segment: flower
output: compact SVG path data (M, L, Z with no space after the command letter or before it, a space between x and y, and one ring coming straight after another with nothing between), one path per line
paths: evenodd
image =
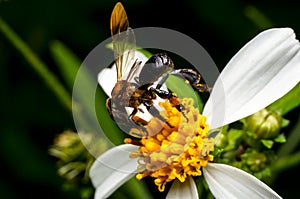
M205 105L202 115L206 117L206 122L210 127L210 129L215 129L243 118L252 114L262 109L281 97L299 83L300 73L300 46L292 29L288 28L282 28L278 29L271 29L264 31L249 42L231 59L219 76L214 86L211 94ZM253 176L239 169L228 165L215 163L208 163L202 170L206 181L212 193L217 199L222 198L282 198L265 184ZM136 173L138 164L135 159L128 157L130 153L138 150L138 146L128 144L124 144L113 148L107 151L99 157L94 163L90 171L90 176L93 184L96 189L95 198L103 198L107 197ZM168 193L167 198L198 198L197 188L193 179L190 175L183 183L176 179ZM114 70L107 70L100 73L100 78L109 74L115 73ZM106 88L108 84L104 81L100 81L100 84L106 91L109 96L110 94Z
M213 156L209 153L214 150L214 138L208 136L209 125L206 124L206 118L200 114L198 108L195 107L193 98L182 98L180 103L185 110L180 111L168 100L159 103L162 109L160 113L163 117L165 121L155 116L152 117L144 128L132 128L129 134L132 135L146 135L139 141L129 138L125 139L125 143L139 146L139 151L130 153L131 158L137 158L138 165L137 169L139 173L135 177L140 180L145 177L148 176L155 178L154 183L158 186L158 190L162 192L165 190L165 185L169 182L177 178L180 182L184 182L190 176L198 176L202 175L201 168L206 166L208 162L213 160Z

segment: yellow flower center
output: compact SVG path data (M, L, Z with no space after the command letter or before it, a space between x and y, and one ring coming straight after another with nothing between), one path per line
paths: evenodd
M139 164L137 169L139 173L135 176L139 180L147 176L155 177L154 183L158 186L159 191L164 191L166 183L167 183L177 178L183 183L188 176L200 176L202 173L200 169L206 166L208 161L212 161L213 157L210 153L214 148L214 142L213 138L207 138L209 127L206 123L206 117L199 114L198 109L194 107L194 101L190 98L184 98L181 103L184 107L184 111L180 112L171 104L167 100L159 104L163 109L160 113L167 121L162 121L157 117L153 117L145 127L145 132L139 129L133 128L130 133L132 134L147 135L147 137L143 138L139 141L134 141L129 138L125 139L125 143L139 145L139 151L131 153L131 158L137 158Z

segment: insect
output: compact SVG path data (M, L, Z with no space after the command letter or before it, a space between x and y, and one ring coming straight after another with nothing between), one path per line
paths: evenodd
M110 26L117 74L117 81L111 93L111 98L106 99L106 106L111 116L123 131L128 132L134 127L146 125L148 122L141 120L136 120L135 116L139 111L143 113L145 112L140 107L142 104L150 114L164 120L157 109L153 106L154 104L153 100L157 99L158 96L163 99L167 99L181 112L185 109L180 103L179 99L171 92L161 89L169 75L175 75L187 81L197 89L203 91L208 91L209 88L206 85L200 84L200 75L192 69L180 69L174 70L174 64L170 57L165 53L159 53L154 55L142 66L141 61L137 60L134 60L135 52L135 36L133 31L129 26L128 18L123 6L120 2L115 5L111 15ZM125 107L129 107L133 110L128 114ZM153 82L157 82L155 88ZM135 135L136 137L140 137L142 135Z

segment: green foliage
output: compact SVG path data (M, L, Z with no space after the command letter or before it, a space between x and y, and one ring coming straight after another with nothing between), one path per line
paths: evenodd
M80 82L81 86L78 98L72 100L79 100L72 103L77 103L76 105L81 107L76 108L80 110L85 110L89 115L93 115L95 110L97 115L98 116L98 121L93 121L91 118L84 118L90 123L83 123L88 128L98 124L99 120L99 122L104 132L109 132L108 136L114 144L122 144L122 133L112 120L109 115L106 109L105 103L103 103L107 97L103 91L101 90L95 93L95 100L96 107L91 106L91 102L86 96L94 93L92 89L94 83L92 80L92 76L85 68L81 68L80 73ZM53 57L57 64L60 71L63 76L66 83L71 91L72 91L76 76L82 63L76 55L69 49L65 45L58 41L53 41L50 46L51 52ZM89 129L92 130L96 129Z
M195 91L190 84L186 83L185 81L178 77L174 76L169 76L166 82L167 88L174 93L180 98L186 97L187 98L191 98L194 100L196 108L197 106L200 112L201 112L203 108L203 103L200 97Z
M62 75L64 80L67 85L69 90L73 89L74 81L79 68L82 62L71 50L67 48L64 44L57 40L50 42L50 51L53 58L60 71L61 76ZM88 81L90 77L86 77L86 81ZM86 83L90 85L92 83Z
M258 178L266 180L267 177L271 177L272 171L276 172L279 170L273 168L278 168L277 164L281 165L281 157L276 156L278 145L286 144L286 136L280 132L284 129L289 126L290 122L281 116L294 109L299 105L298 99L300 98L299 89L299 83L293 90L272 104L266 109L264 109L242 120L238 123L243 125L236 125L232 124L224 127L216 139L217 139L216 145L218 150L216 161L233 165L255 175ZM287 163L285 166L289 167Z
M269 105L268 109L271 110L276 111L278 114L283 115L287 114L290 111L294 109L300 105L300 83L298 83L294 88L283 97L278 100L270 105Z
M58 175L65 179L63 186L64 190L74 190L79 189L81 194L81 198L87 199L92 197L93 192L92 185L89 178L89 170L91 166L95 159L89 152L83 144L81 139L76 132L69 131L64 131L56 138L54 143L49 149L49 153L53 156L57 158L57 167ZM105 142L103 141L101 142L93 143L95 148L96 146L99 151L105 151L107 147ZM85 139L89 142L95 141L92 134L85 134Z

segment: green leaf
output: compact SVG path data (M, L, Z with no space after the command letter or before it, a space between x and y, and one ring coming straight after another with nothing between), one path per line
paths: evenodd
M282 118L281 124L281 128L287 127L289 125L290 121L284 118Z
M140 48L138 48L137 51L141 52L143 54L148 58L150 58L152 55L153 54L148 51L144 49Z
M195 106L198 106L198 110L199 109L201 113L203 109L203 103L200 97L192 87L190 84L188 84L182 79L178 77L174 76L169 76L167 80L166 81L167 88L171 90L174 93L180 98L191 98L194 100L195 104Z
M82 106L81 109L88 110L87 112L89 115L96 111L98 117L98 121L94 121L89 118L88 121L90 123L84 124L88 127L94 124L90 124L95 122L99 122L103 131L105 132L107 137L115 144L123 144L123 137L124 133L119 129L114 121L110 117L108 112L106 108L106 103L107 96L100 87L96 90L95 97L95 102L88 101L85 95L89 95L93 92L91 89L94 82L90 79L92 78L91 74L87 71L83 71L80 76L81 84L80 101ZM69 49L59 41L53 41L50 46L52 54L69 88L73 88L74 82L81 63L80 59ZM124 186L127 194L132 198L151 198L150 194L145 186L140 182L138 182L134 179L130 179ZM91 106L91 104L95 104L95 107Z
M272 22L265 16L263 12L262 12L257 8L253 6L247 6L245 9L245 16L249 18L254 24L262 30L273 27L274 26Z
M16 49L25 59L28 63L30 67L37 72L38 75L43 79L45 83L56 95L60 101L68 110L72 110L72 99L70 95L61 83L53 72L49 70L49 67L41 60L39 58L22 39L4 22L0 16L0 30L3 34Z
M62 43L58 41L52 41L50 44L50 50L53 57L66 83L69 88L69 89L73 89L74 81L76 77L77 72L82 62L75 54Z
M94 103L96 104L96 108L97 114L99 118L98 120L99 120L101 127L106 134L106 135L113 143L117 145L124 144L123 139L124 141L124 136L127 136L127 134L126 134L118 128L117 124L112 120L107 110L105 100L106 102L107 97L103 90L101 89L97 89L97 93L99 93L99 98L96 98L96 100L99 99L98 102Z
M293 109L300 105L300 83L298 83L293 89L284 96L267 107L270 110L276 111L280 116L284 115Z
M82 70L85 68L81 68L81 72L80 76L76 76L79 69L81 65L80 59L69 49L65 45L58 41L53 41L50 45L50 49L53 57L57 64L59 69L69 88L72 89L76 78L80 78L80 93L78 93L78 102L81 106L79 109L85 117L84 117L81 125L83 125L87 128L84 130L95 132L94 126L100 123L101 127L108 138L115 144L119 144L123 143L123 132L117 127L115 123L110 117L108 113L106 108L105 103L107 97L104 92L100 89L98 89L95 94L95 101L90 101L91 97L86 97L92 95L93 95L95 91L91 90L94 88L94 84L98 84L92 78L93 76L86 70ZM93 117L95 111L98 118ZM83 114L84 111L87 114Z
M276 142L281 143L285 143L286 141L286 137L282 134L278 135L274 140Z
M227 139L228 143L226 147L223 149L226 151L232 150L236 148L237 145L239 145L240 141L242 138L244 131L242 130L234 129L230 129L226 136L227 136Z
M244 131L245 130L234 129L230 129L230 132L229 130L227 137L228 135L228 141L230 142L234 142L234 143L238 140L242 138Z
M274 143L272 140L270 140L262 139L261 141L263 145L269 149L271 149Z

